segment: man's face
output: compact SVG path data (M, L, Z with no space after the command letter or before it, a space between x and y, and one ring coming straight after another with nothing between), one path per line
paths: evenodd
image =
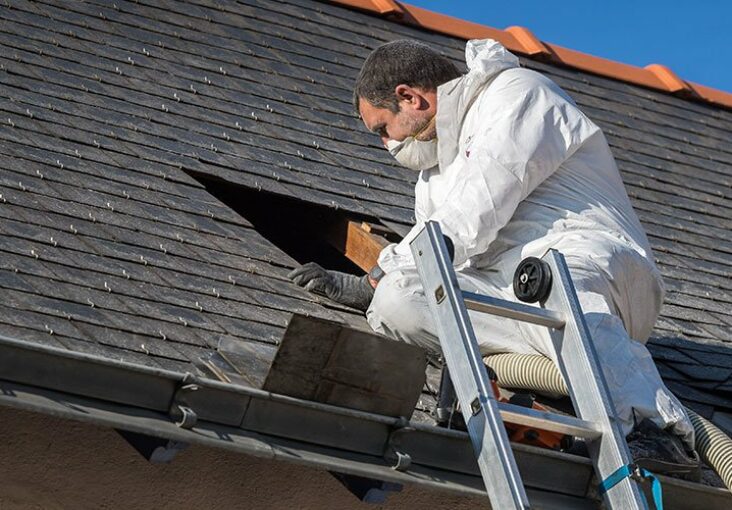
M396 113L386 108L378 108L362 98L359 101L359 109L361 117L367 129L379 135L384 146L391 140L401 141L423 130L430 122L436 112L436 92L430 92L400 84L396 90L400 111ZM428 129L423 133L417 139L429 139L434 137L433 129Z

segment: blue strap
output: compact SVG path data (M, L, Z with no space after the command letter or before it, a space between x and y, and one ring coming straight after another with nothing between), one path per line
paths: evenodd
M604 480L599 486L599 492L601 496L603 495L625 478L630 477L636 479L650 479L652 486L652 494L656 510L663 510L662 494L662 490L660 482L651 472L634 464L629 464L622 466Z

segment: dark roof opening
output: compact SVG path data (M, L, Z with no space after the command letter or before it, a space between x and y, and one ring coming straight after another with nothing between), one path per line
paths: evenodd
M302 264L313 261L328 269L332 269L355 274L363 274L362 270L335 247L344 243L347 220L361 220L352 214L345 214L330 208L303 201L249 188L198 174L190 174L197 180L213 195L251 222L257 231L283 251Z

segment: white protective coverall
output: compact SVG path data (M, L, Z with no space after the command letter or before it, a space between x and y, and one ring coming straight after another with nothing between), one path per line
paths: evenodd
M662 428L670 427L693 446L693 429L680 403L665 386L645 345L657 317L664 295L662 279L654 264L648 240L634 212L603 133L554 82L539 73L519 67L518 59L493 39L468 41L465 54L469 73L438 88L436 122L439 165L421 172L416 186L415 225L402 242L385 247L377 261L386 274L379 283L366 317L374 331L439 352L439 342L408 243L422 230L424 220L438 221L444 233L455 243L455 268L462 289L513 301L512 278L519 261L529 256L542 257L551 247L564 253L618 414L626 433L646 416ZM471 312L471 318L483 354L506 352L542 354L556 360L547 328Z

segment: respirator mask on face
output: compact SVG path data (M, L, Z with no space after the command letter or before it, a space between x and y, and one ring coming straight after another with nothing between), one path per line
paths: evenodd
M387 142L386 147L392 156L404 167L417 171L422 171L433 167L438 164L438 146L436 137L425 141L419 140L415 138L432 126L435 119L433 118L429 123L418 132L406 138L402 141L390 140Z

